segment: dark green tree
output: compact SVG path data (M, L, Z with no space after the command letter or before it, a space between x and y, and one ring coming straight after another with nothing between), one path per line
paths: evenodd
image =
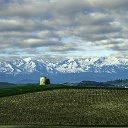
M46 85L50 84L50 79L48 78L47 77L45 83Z

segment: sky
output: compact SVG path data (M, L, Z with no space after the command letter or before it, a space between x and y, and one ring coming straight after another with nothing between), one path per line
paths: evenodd
M11 60L29 57L33 59L41 59L50 61L62 60L70 58L80 58L108 56L113 56L121 58L128 58L128 10L128 0L0 0L0 60Z

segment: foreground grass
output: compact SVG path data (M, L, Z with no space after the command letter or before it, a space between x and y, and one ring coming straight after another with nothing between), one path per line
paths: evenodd
M51 126L37 125L1 125L0 128L84 128L84 126ZM88 128L89 128L89 127L88 126Z
M45 89L48 91L46 91L36 90L36 92L32 92L28 91L29 93L19 95L15 95L7 97L1 97L0 100L0 124L30 124L57 125L91 125L128 125L128 90L124 89L107 89L85 88L67 88L59 89L56 85L56 90L54 85L54 89L50 90L49 90L45 87L41 90ZM49 88L50 89L50 87L46 87Z
M92 128L92 126L53 126L49 125L51 126L37 125L0 125L0 128ZM98 126L101 128L104 128L102 127L107 128L109 128L107 127L103 126ZM114 127L110 126L108 127L110 128L116 128ZM123 128L125 127L121 126L123 127L116 126L116 127ZM93 128L97 128L97 126L94 127L93 125Z

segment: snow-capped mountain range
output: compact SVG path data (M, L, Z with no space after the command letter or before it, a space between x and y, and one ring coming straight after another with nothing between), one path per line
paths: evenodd
M102 57L98 58L91 58L73 59L69 59L59 62L49 62L41 60L33 60L30 58L19 59L11 61L0 62L0 81L12 82L16 82L21 81L25 79L28 79L38 81L40 76L48 76L51 80L53 83L74 82L75 82L83 80L87 80L104 81L116 79L123 79L128 78L128 59L119 59L115 57Z

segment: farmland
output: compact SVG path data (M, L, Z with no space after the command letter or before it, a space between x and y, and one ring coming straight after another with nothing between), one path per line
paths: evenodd
M88 88L84 87L80 88L62 86L62 88L57 86L51 89L50 90L50 86L46 88L44 87L38 87L41 88L34 91L31 91L31 89L28 90L30 91L23 91L23 90L27 90L23 88L30 88L30 87L26 86L21 88L23 94L20 94L22 93L16 94L17 91L15 86L14 89L15 91L8 96L2 95L1 93L0 104L0 123L1 125L8 124L27 124L54 125L77 125L100 125L104 125L108 126L109 125L113 126L118 125L122 126L123 125L128 125L128 90L126 89L99 88ZM0 90L2 92L7 93L7 90ZM36 87L32 86L33 90Z
M0 88L0 97L4 97L9 96L22 94L32 92L42 91L49 90L57 89L68 88L73 88L71 86L59 85L48 85L44 86L34 85L26 85L24 86L20 86L5 88Z

